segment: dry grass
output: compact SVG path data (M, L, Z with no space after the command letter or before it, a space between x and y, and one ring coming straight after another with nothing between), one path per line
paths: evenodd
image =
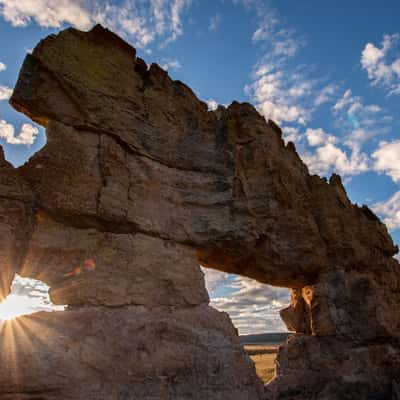
M275 361L277 352L279 345L260 345L245 345L244 347L255 364L257 375L262 379L265 384L269 382L274 376L275 368Z

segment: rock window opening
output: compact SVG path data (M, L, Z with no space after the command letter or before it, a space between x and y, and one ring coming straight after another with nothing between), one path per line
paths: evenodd
M280 316L280 310L284 309L290 303L290 289L270 286L242 276L226 273L208 268L202 268L205 275L206 286L210 297L210 305L220 311L228 313L239 334L241 343L254 363L258 376L267 384L275 375L275 362L278 349L281 344L285 342L290 334Z
M53 304L49 296L49 287L42 281L23 277L16 275L13 281L10 293L0 305L0 323L5 321L14 319L24 315L31 314L40 311L61 311L65 310L65 306Z

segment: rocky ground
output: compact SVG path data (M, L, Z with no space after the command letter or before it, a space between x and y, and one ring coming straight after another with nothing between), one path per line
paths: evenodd
M275 344L275 345L268 344L264 345L245 345L244 347L246 351L255 365L257 375L260 377L265 384L269 383L275 375L275 362L278 350L279 345Z

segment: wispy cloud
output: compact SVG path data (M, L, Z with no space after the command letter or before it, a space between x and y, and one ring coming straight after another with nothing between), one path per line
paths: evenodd
M167 59L165 58L161 60L161 67L166 70L178 70L182 68L182 66L177 59Z
M191 0L151 0L147 2L134 0L126 0L122 2L102 0L96 2L81 0L0 0L0 15L15 27L22 27L34 22L40 26L47 27L59 28L66 24L69 24L80 29L86 30L96 23L100 23L116 32L139 48L144 48L157 40L160 46L164 46L178 38L183 32L182 15L191 4Z
M82 29L89 29L92 23L90 12L84 6L82 1L76 0L0 0L0 12L4 19L9 22L14 26L18 27L22 27L27 25L33 21L39 25L45 27L60 27L66 23Z
M215 15L211 17L209 21L208 30L211 32L216 32L218 29L222 19L220 14L218 13L215 14Z
M34 143L39 132L38 128L35 127L28 123L22 125L20 132L16 136L14 125L10 124L3 120L0 120L0 138L4 139L8 144L17 145L25 145L29 146Z
M367 43L364 48L361 55L361 64L363 69L367 71L368 77L373 85L379 85L385 87L389 90L389 94L395 94L400 95L400 61L399 52L400 34L396 33L392 35L384 35L382 42L380 47L376 47L373 43Z
M252 82L244 88L258 109L266 118L270 118L283 125L284 140L297 142L300 154L311 172L326 176L334 172L349 177L375 169L370 153L365 150L365 145L378 136L391 132L393 119L383 108L376 104L368 104L359 96L355 96L349 88L341 97L337 98L341 86L335 82L327 82L325 78L316 75L313 66L303 65L295 62L306 42L298 33L283 24L277 13L262 1L256 0L234 0L234 3L241 4L256 13L259 25L252 35L252 41L265 53L255 66L252 75ZM390 76L382 72L389 70L383 66L388 63L389 50L393 49L399 38L398 34L384 37L381 50L371 44L367 45L362 58L363 67L368 68L371 79L376 83L390 83L392 92L400 65L396 58L390 64ZM327 103L334 103L331 109L335 123L335 133L327 133L323 128L305 129L304 125L312 123L318 108ZM393 168L390 172L393 177Z
M361 97L353 95L352 91L349 89L344 92L342 97L336 102L332 109L337 122L336 125L345 132L343 140L347 146L353 149L358 150L371 138L388 133L391 128L392 117L385 112L379 105L373 104L365 104Z
M333 101L333 100L339 89L337 85L335 84L328 84L316 93L316 97L314 101L314 105L317 107L325 103Z
M206 287L210 295L212 296L214 291L220 286L223 284L228 283L228 280L229 274L216 270L208 268L202 268L202 270L204 274Z
M300 154L312 173L326 176L334 172L346 177L357 175L373 170L378 171L378 163L371 162L371 155L364 150L364 145L377 136L388 133L391 128L392 117L385 112L381 107L375 104L366 104L361 96L355 96L348 88L332 107L332 112L336 122L336 129L342 134L336 135L326 133L322 128L306 130L305 134L297 137L300 142L305 140L309 148ZM379 165L383 171L383 161Z
M245 91L250 97L260 112L266 117L274 120L279 123L288 123L296 125L304 125L311 120L313 113L317 107L332 100L338 89L334 83L327 84L319 77L312 76L313 71L312 67L293 62L302 49L307 44L303 36L294 30L284 25L275 11L267 6L265 2L255 0L251 1L242 0L237 2L255 10L258 20L258 27L252 35L253 42L263 50L264 54L253 68L252 78L253 82L245 87Z
M289 290L284 288L275 288L271 286L263 284L251 279L237 276L230 284L231 292L228 296L211 298L211 305L221 311L227 312L230 316L234 324L239 330L240 334L250 334L268 332L287 331L279 315L279 310L289 304L290 299Z
M389 230L395 230L400 229L400 191L395 192L390 198L385 201L374 204L372 208L378 215L382 217Z
M1 62L0 63L0 72L6 70L7 68L6 64L5 64Z

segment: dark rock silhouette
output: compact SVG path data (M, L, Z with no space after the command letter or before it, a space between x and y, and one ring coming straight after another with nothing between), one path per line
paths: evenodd
M285 147L279 127L272 121L266 122L251 105L235 103L212 112L182 82L172 80L156 63L148 67L127 43L100 25L85 33L71 28L43 40L25 60L10 104L46 128L48 143L21 168L14 169L2 159L0 163L0 232L6 232L0 248L2 296L7 295L14 272L48 283L53 303L70 305L66 313L38 313L3 325L0 360L8 368L0 370L0 395L28 398L32 392L46 399L353 399L383 399L392 394L393 383L400 375L400 265L393 257L397 251L383 223L366 207L359 207L350 203L339 176L333 175L329 181L310 175L291 142ZM256 279L261 282L293 289L292 304L281 314L288 327L298 332L279 350L276 377L264 391L227 315L211 309L199 264Z

